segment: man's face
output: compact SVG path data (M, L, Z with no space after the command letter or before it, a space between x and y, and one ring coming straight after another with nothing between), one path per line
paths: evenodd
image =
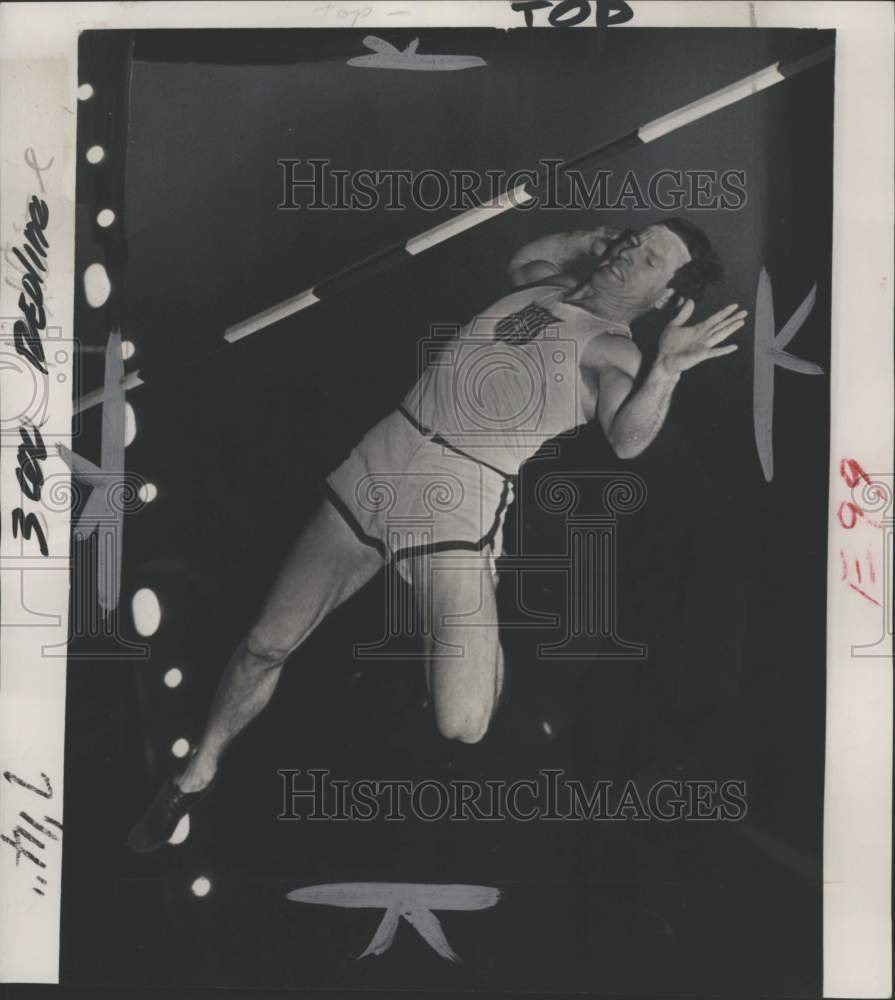
M609 248L603 260L591 278L590 285L594 291L630 305L639 313L665 304L671 297L667 285L677 270L691 259L687 247L679 237L660 223L637 231L629 231Z

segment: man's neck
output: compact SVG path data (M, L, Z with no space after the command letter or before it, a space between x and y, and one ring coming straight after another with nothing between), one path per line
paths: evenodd
M594 295L586 285L568 295L567 300L586 309L599 318L616 324L620 326L629 327L636 317L632 308L626 303L613 302L609 297Z

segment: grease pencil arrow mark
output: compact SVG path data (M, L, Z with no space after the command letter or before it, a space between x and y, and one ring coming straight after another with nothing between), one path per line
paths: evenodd
M470 911L490 908L498 902L500 894L497 889L485 886L455 884L449 885L405 883L331 883L301 888L286 894L291 901L348 908L365 908L384 909L385 913L370 942L358 958L383 954L392 946L402 916L413 927L438 955L450 961L457 962L461 960L448 941L442 927L432 910L455 910Z
M773 458L774 374L776 366L801 374L824 374L821 366L790 354L784 349L803 325L814 307L817 295L816 283L780 332L776 334L771 278L764 267L760 271L755 312L755 337L753 403L753 414L755 441L765 480L770 483L774 475Z
M424 54L417 53L419 38L414 39L402 52L390 43L376 36L370 35L364 37L363 44L375 54L353 57L347 61L350 67L424 71L452 71L485 66L486 62L478 56L456 55Z

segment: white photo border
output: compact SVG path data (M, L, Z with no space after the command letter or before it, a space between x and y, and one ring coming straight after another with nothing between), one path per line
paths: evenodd
M895 8L874 2L668 2L628 0L635 18L620 31L644 27L819 28L836 29L830 476L828 559L827 731L824 821L824 996L887 996L891 989L892 592L882 610L855 600L839 579L839 554L847 530L837 512L849 500L840 462L852 459L888 492L888 580L892 575L893 401L893 103L891 90ZM310 2L134 3L8 3L0 7L0 92L4 153L0 174L0 232L4 248L21 242L29 201L36 194L47 204L50 260L44 293L53 310L46 327L63 342L73 336L74 253L77 62L78 33L82 30L209 27L519 27L524 21L506 0L351 0ZM46 659L41 651L67 637L69 533L68 506L45 503L40 515L49 551L45 558L22 536L12 536L10 512L29 503L16 479L18 436L7 434L7 417L34 371L4 365L0 373L0 510L4 519L0 555L0 773L22 779L0 781L0 832L12 837L23 810L47 828L50 819L62 823L65 703L65 658ZM0 981L56 983L59 978L59 923L61 899L61 841L40 833L44 869L6 849L0 856ZM43 386L54 426L71 426L71 369L60 354ZM68 485L68 469L55 452L55 444L71 443L58 434L46 442L45 480L64 492ZM17 290L0 280L0 315L5 343L19 311ZM11 282L21 276L0 263Z

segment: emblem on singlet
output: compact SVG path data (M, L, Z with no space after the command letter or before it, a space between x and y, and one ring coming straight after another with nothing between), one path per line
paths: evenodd
M550 326L556 325L563 322L546 309L535 303L531 303L520 310L509 315L498 322L495 327L495 339L516 345L527 343Z

